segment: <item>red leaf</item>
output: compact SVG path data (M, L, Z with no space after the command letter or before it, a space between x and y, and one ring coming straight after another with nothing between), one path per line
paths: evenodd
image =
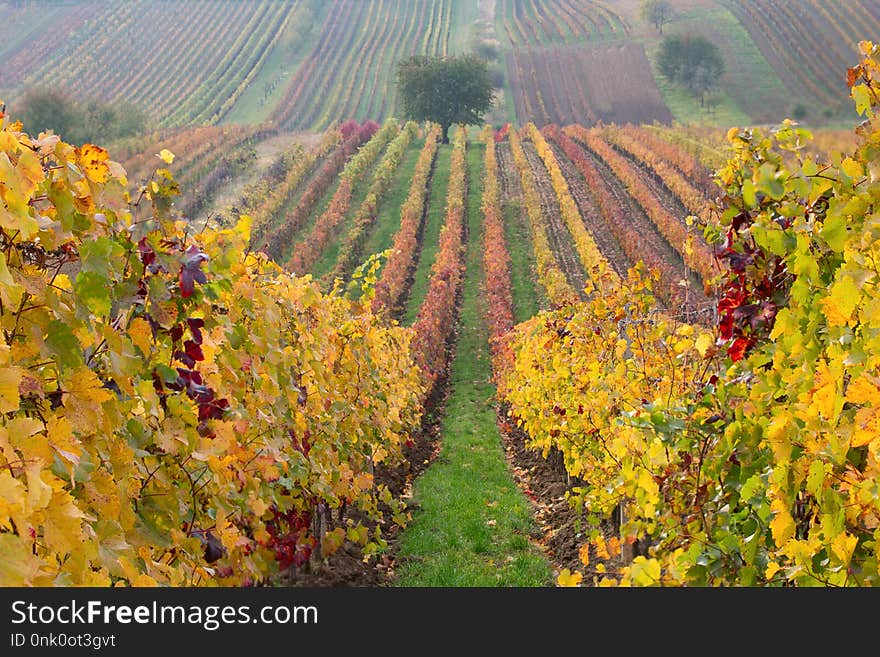
M751 341L749 339L742 337L738 337L727 350L728 354L734 362L741 360L745 355L750 346Z
M195 342L191 340L187 340L184 342L184 346L186 354L195 361L199 361L204 360L204 356L201 347Z

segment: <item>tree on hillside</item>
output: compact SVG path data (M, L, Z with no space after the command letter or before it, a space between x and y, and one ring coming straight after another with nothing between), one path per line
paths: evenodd
M474 125L482 123L482 116L492 107L493 87L486 60L471 54L457 56L439 57L413 56L399 61L397 72L397 88L402 101L403 112L408 119L437 122L441 127L444 144L448 142L448 128L454 124Z
M657 30L662 34L663 25L669 22L674 17L674 9L668 0L644 0L641 5L641 15L642 19L654 25Z
M147 118L143 110L129 102L123 101L112 103L95 100L80 103L73 97L59 90L46 88L35 88L26 92L16 104L15 111L21 118L25 131L35 135L43 131L52 131L69 143L80 144L87 142L99 143L140 133L146 130Z
M672 83L685 87L704 104L705 94L717 85L724 72L724 61L717 46L701 35L675 35L664 37L658 56L658 66L661 74Z

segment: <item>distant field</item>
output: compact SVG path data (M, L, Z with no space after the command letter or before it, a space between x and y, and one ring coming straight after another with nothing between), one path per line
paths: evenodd
M670 123L672 115L660 95L651 73L651 69L643 48L638 44L630 42L607 43L541 50L513 51L507 56L518 120L543 125L551 123L559 124L580 122L592 124L598 121L621 123Z
M844 2L829 2L822 0L725 0L724 4L736 15L791 92L801 97L811 99L816 109L836 113L851 108L847 99L846 68L855 65L858 60L857 43L863 39L877 39L880 34L880 4L873 0L848 0Z
M38 87L59 88L79 99L126 100L146 109L152 130L201 125L269 124L275 129L320 132L345 119L382 121L402 111L395 87L395 67L400 59L413 54L442 55L478 50L486 54L498 87L498 103L489 116L492 123L537 123L656 122L716 125L770 123L795 115L809 123L846 126L853 118L845 83L846 68L855 61L858 40L880 34L880 3L873 0L831 3L814 0L673 0L674 14L661 32L640 17L640 0L332 0L182 0L174 2L69 0L65 2L0 2L0 97L13 107L23 91ZM718 44L726 69L711 95L710 108L660 76L655 61L662 37L669 34L700 34Z

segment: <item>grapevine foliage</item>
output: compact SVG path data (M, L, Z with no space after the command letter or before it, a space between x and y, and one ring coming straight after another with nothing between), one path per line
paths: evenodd
M373 477L373 465L402 460L402 446L421 416L422 382L410 350L410 332L377 320L367 308L341 294L322 295L314 282L286 274L262 254L249 252L249 219L225 231L208 228L194 235L174 210L178 188L169 171L160 168L133 199L128 196L125 171L101 148L90 143L76 149L51 133L32 137L0 113L0 554L0 585L238 585L268 581L283 568L327 556L347 541L362 546L366 556L385 546L374 525L386 513L403 523L403 509Z
M875 210L880 199L880 49L871 42L861 42L862 62L849 71L848 80L857 111L866 118L858 128L859 143L854 152L823 161L810 154L811 133L788 119L775 128L733 128L728 134L730 158L716 176L722 191L717 223L705 227L705 234L727 266L720 279L719 325L712 331L676 322L657 308L649 282L636 268L620 288L582 303L546 312L516 328L511 343L516 358L503 387L513 418L525 429L534 448L562 450L568 472L577 479L571 502L583 505L592 519L621 518L619 543L638 543L635 557L613 570L594 557L610 555L608 541L595 530L581 552L586 572L599 585L872 586L880 584L880 289L880 227Z

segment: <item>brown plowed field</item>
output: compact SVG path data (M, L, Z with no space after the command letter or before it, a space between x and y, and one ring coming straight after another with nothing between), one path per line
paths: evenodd
M696 274L685 267L682 257L659 232L651 220L637 202L627 191L623 184L602 160L582 143L576 142L582 151L587 155L595 168L600 172L603 182L619 207L623 210L621 214L635 229L646 248L656 257L668 263L672 271L680 272L680 276L687 276L689 283L687 297L681 307L672 307L668 304L670 312L681 313L683 318L693 319L706 313L713 302L704 295L702 286ZM564 169L570 188L584 188L579 194L589 194L582 176L571 167L570 161L562 152L558 151L559 159L566 162L568 167ZM644 259L648 262L646 254L629 253L631 260ZM634 244L627 244L620 247L631 250Z
M588 127L599 121L607 123L671 123L672 115L659 93L643 45L633 42L612 42L546 49L522 50L508 56L507 61L518 121L521 125L531 121L540 127L549 123L565 124L578 123Z
M628 270L633 263L626 255L620 244L609 228L601 211L587 187L583 178L562 150L554 142L547 141L554 152L561 170L566 179L572 196L576 202L584 222L594 241L606 259L620 276L625 277Z
M531 142L523 142L523 148L530 165L535 184L541 198L542 212L546 223L548 240L561 270L563 271L570 285L582 296L587 280L585 272L577 253L570 233L562 218L557 198L548 173L541 159Z

